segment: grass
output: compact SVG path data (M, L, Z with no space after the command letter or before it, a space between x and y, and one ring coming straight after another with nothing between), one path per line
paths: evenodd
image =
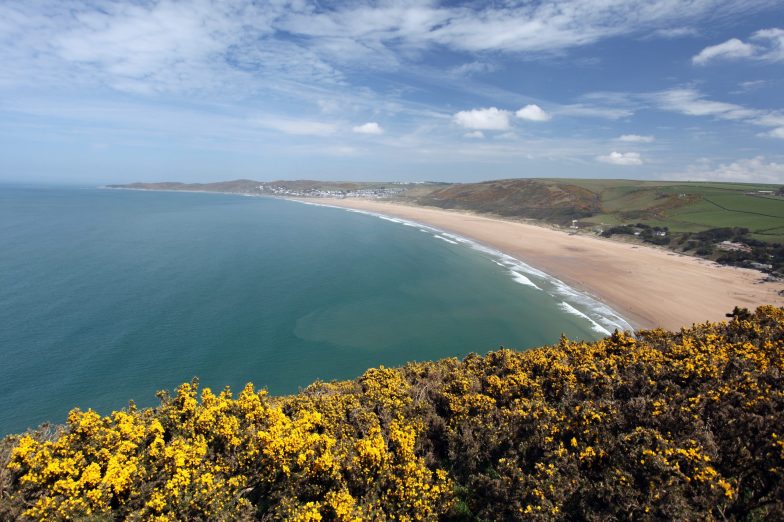
M557 181L583 187L599 195L603 212L584 220L591 223L610 225L638 222L654 226L667 227L674 232L693 232L722 227L747 227L754 238L768 242L784 242L784 198L753 194L759 191L776 190L778 186L763 184L733 183L633 181L629 180L578 180L565 179Z

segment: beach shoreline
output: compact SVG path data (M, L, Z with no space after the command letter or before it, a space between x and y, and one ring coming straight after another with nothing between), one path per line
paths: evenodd
M416 222L455 234L513 257L564 282L573 288L609 306L637 329L662 328L675 329L706 321L722 321L735 306L751 308L764 304L784 306L784 282L762 282L765 275L755 270L718 265L712 262L662 249L567 232L553 228L464 212L367 199L310 199L290 198L298 201L375 213Z

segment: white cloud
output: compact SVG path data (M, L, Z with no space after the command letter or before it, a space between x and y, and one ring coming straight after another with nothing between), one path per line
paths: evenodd
M337 125L332 123L299 119L271 117L263 117L252 120L253 123L259 126L275 130L286 134L308 136L326 136L334 134L337 130Z
M704 48L703 50L692 58L692 62L697 65L705 65L714 60L720 59L729 60L746 58L772 62L784 60L784 29L774 28L759 30L752 34L750 38L753 43L744 42L736 37L722 43Z
M358 126L354 126L352 130L356 133L362 134L375 135L380 135L384 133L384 129L376 122L368 122Z
M664 179L681 179L697 181L724 181L768 183L784 183L784 163L766 162L764 155L748 159L742 159L729 163L713 166L710 161L700 161L688 167L685 171L666 174Z
M630 166L642 165L643 163L639 153L633 152L616 152L614 151L607 155L602 155L595 157L598 161L615 165Z
M749 57L754 55L757 50L754 45L745 43L735 37L720 44L706 47L699 53L692 58L693 63L699 65L704 65L713 60L718 59L729 59Z
M510 128L510 112L505 110L501 110L495 107L476 109L458 112L453 117L454 122L465 128L480 130L506 130Z
M478 130L475 131L468 132L463 135L463 136L467 138L478 139L483 139L485 136L483 132Z
M551 115L546 112L537 105L535 104L529 104L515 112L516 117L524 120L541 122L551 120Z
M759 57L760 59L770 61L780 61L784 60L784 29L774 28L757 31L752 35L752 39L756 41L765 49Z
M750 109L734 104L708 100L696 90L687 88L688 89L674 89L657 93L650 96L661 109L693 116L714 116L722 119L737 120L746 119L761 115L761 111Z
M619 136L618 140L623 142L642 143L650 143L655 141L655 137L650 135L627 134Z

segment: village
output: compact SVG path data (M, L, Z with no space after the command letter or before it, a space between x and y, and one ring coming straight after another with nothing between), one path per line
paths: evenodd
M280 185L260 184L257 189L262 193L280 196L291 197L328 198L335 198L339 199L350 198L380 199L387 198L401 194L405 190L402 188L373 188L351 189L334 189L310 188L296 189Z

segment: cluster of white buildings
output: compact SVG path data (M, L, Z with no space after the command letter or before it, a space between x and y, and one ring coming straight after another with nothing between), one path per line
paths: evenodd
M405 190L401 188L370 188L353 190L347 189L336 189L332 190L315 188L307 189L293 189L288 187L275 185L262 184L258 186L258 190L263 193L289 197L335 198L341 199L346 198L361 198L374 199L387 198L393 196L398 195Z

